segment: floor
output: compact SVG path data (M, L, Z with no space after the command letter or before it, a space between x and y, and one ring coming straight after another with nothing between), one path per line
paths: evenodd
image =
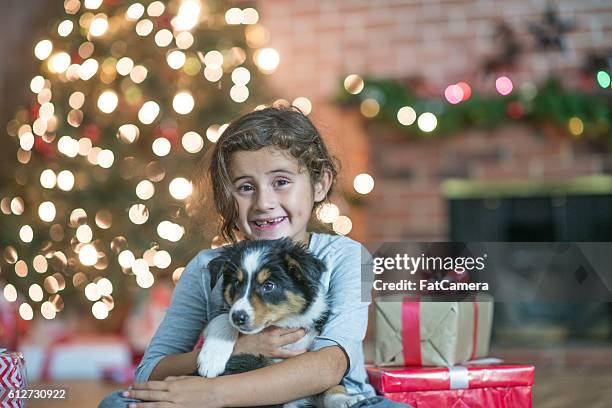
M536 376L534 390L534 408L541 408L608 408L612 407L612 371L578 369L560 373L558 370L544 369L539 370L536 366Z
M534 408L573 408L577 407L600 408L612 408L612 370L607 369L603 370L576 369L568 372L554 368L544 368L540 369L536 367L536 377L534 389ZM40 383L34 384L37 388L52 387L69 387L69 401L31 401L30 408L63 407L77 407L81 408L96 407L98 402L108 393L121 387L116 385L89 381L72 381L74 382Z

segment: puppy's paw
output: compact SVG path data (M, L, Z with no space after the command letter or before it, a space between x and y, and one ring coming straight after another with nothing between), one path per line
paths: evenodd
M203 377L211 378L219 376L225 369L225 367L232 354L234 343L220 340L210 339L208 344L205 343L204 347L200 351L197 361L199 375Z
M341 393L333 393L329 394L323 394L323 408L348 408L365 398L364 396L359 394L353 395L349 395Z

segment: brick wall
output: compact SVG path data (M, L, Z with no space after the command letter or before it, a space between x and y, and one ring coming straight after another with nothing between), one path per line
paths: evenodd
M567 37L567 52L536 52L536 45L527 30L528 23L540 21L547 2L543 0L347 0L312 1L291 0L259 0L258 5L263 23L270 32L270 45L280 51L281 63L271 82L278 95L289 100L304 95L313 101L314 108L311 117L321 127L326 138L343 162L343 185L349 190L354 175L367 170L377 180L374 192L366 197L366 205L349 210L355 226L351 235L358 239L445 239L448 227L445 202L440 191L440 182L451 175L476 179L553 178L595 173L606 170L610 159L552 134L544 137L539 130L516 126L492 132L466 132L439 143L399 142L395 136L386 142L379 141L381 129L365 131L358 114L339 110L329 104L329 97L346 73L401 78L421 76L430 84L433 92L441 95L448 84L467 79L475 89L491 89L495 77L479 74L477 63L493 53L496 45L491 39L497 21L504 20L514 29L525 50L511 76L516 84L545 77L553 70L563 74L568 84L576 84L585 51L612 48L612 3L605 0L552 0L563 19L571 20L577 27ZM348 204L339 200L341 210L349 212Z
M327 0L259 0L259 7L263 23L271 33L271 44L281 55L281 65L272 79L279 89L291 95L303 95L318 101L326 100L342 74L354 72L396 77L423 75L442 91L447 84L467 78L474 73L475 63L494 52L496 45L491 40L496 21L504 20L513 28L526 50L513 77L519 80L533 80L535 75L545 75L552 68L573 72L580 66L585 51L612 47L612 4L606 0L558 0L549 2L556 5L562 19L573 21L577 27L567 37L567 50L566 54L533 52L535 45L527 29L528 23L540 21L547 2L543 0Z

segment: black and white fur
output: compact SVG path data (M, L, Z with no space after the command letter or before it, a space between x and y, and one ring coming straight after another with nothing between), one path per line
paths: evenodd
M271 325L286 328L304 328L307 332L298 342L283 347L290 350L307 349L319 334L328 317L329 307L321 282L326 265L309 252L303 245L294 243L289 237L276 240L242 241L234 245L223 248L219 256L209 262L212 289L221 278L225 311L212 319L204 331L204 345L198 356L198 373L206 378L249 371L269 365L280 360L245 354L231 355L239 334L256 334ZM343 386L336 386L320 395L284 404L285 408L313 405L328 408L347 408L362 399L361 395L348 396Z

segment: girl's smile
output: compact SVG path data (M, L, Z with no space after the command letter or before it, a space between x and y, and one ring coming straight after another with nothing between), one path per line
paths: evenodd
M287 219L286 215L281 217L262 219L252 221L253 225L254 223L254 228L262 229L264 230L269 229L273 229Z

